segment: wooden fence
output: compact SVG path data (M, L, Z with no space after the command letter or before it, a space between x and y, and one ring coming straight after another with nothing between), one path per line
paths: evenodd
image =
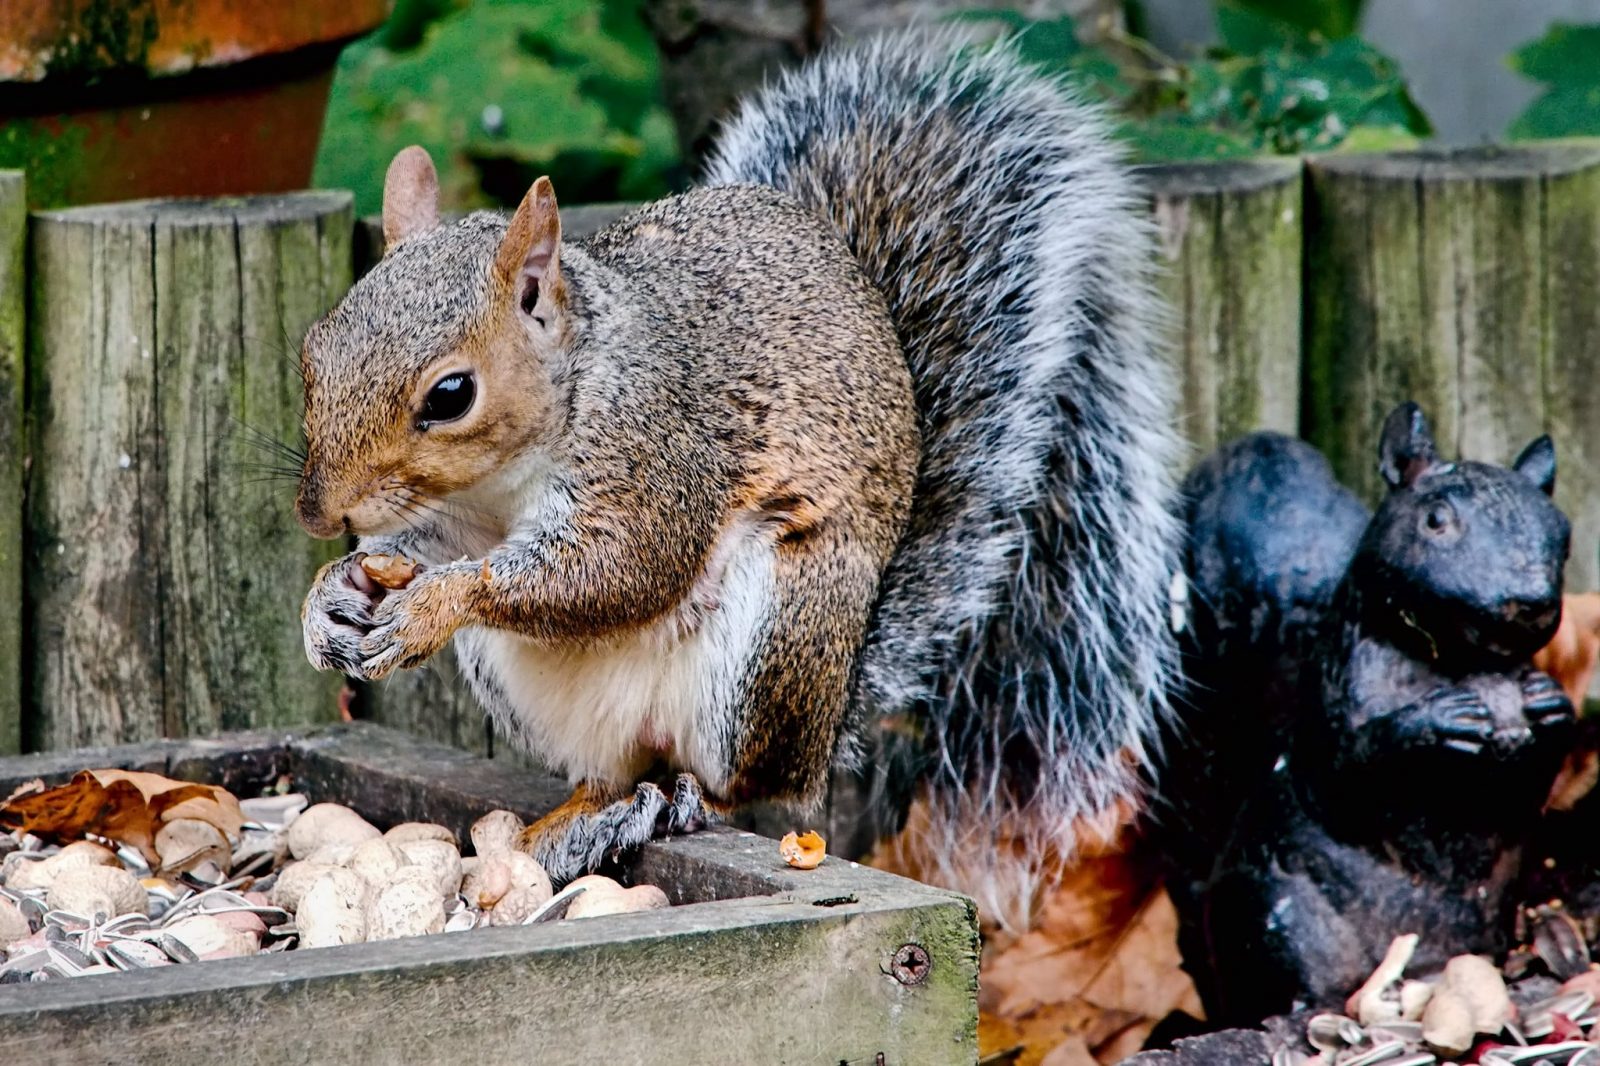
M0 607L0 753L336 718L338 680L310 671L300 650L298 607L313 569L339 546L309 541L291 521L291 484L255 478L253 436L295 438L299 387L291 362L302 333L377 252L371 221L355 222L344 194L314 193L239 201L123 204L25 215L19 176L0 173ZM1539 431L1557 438L1559 500L1576 522L1570 586L1595 588L1600 524L1600 401L1587 380L1600 335L1600 144L1560 142L1515 149L1254 161L1154 168L1147 175L1180 392L1178 418L1196 453L1256 426L1302 432L1329 453L1343 479L1373 499L1377 426L1391 405L1410 397L1424 404L1446 452L1503 462ZM377 686L363 701L369 716L435 739L502 756L447 657ZM563 212L569 235L597 227L616 209Z

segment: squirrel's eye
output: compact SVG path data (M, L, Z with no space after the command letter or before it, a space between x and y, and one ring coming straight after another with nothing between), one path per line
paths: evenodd
M457 373L442 378L432 387L425 398L418 419L424 428L430 424L454 421L465 415L472 406L475 394L475 388L472 376L466 373Z
M1441 502L1433 504L1425 513L1423 519L1424 528L1429 532L1436 533L1443 531L1452 523L1454 516L1453 510L1449 504Z

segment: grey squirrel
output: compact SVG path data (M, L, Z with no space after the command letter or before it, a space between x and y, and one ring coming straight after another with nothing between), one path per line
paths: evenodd
M1150 239L1138 190L1097 112L1002 48L958 49L954 39L909 33L826 54L752 98L724 130L702 186L629 214L589 240L564 243L552 186L540 178L510 220L484 212L441 226L434 169L420 148L400 153L385 179L385 256L305 338L306 458L296 513L314 536L360 535L362 551L419 558L425 566L403 590L377 588L349 555L318 574L303 610L312 663L372 680L420 663L451 639L479 700L503 728L575 781L573 800L530 828L521 843L563 881L620 849L752 800L816 809L833 767L872 763L883 824L891 829L914 791L932 806L939 868L998 921L1025 925L1034 890L1079 823L1132 796L1163 709L1176 655L1166 616L1178 534L1169 506L1176 445L1148 280ZM993 840L999 825L1030 846L999 854ZM660 770L678 774L670 798L650 778Z
M1173 773L1162 784L1189 826L1206 836L1205 849L1172 853L1185 868L1173 888L1184 921L1183 950L1214 1024L1251 1024L1295 1005L1336 1003L1362 982L1400 932L1424 934L1415 964L1422 972L1458 953L1494 953L1507 945L1523 842L1536 822L1574 728L1574 708L1559 686L1530 663L1559 625L1570 525L1552 501L1556 455L1547 436L1532 442L1508 468L1440 459L1420 409L1407 403L1390 414L1380 438L1380 471L1390 490L1368 522L1310 447L1271 434L1246 437L1204 463L1186 483L1192 618L1185 655L1217 689L1192 688L1187 716L1202 737L1261 733L1273 739L1250 759L1203 778ZM1212 757L1205 749L1173 752L1174 765ZM1199 805L1181 793L1211 791ZM1246 794L1243 813L1225 809ZM1226 799L1213 791L1225 777Z

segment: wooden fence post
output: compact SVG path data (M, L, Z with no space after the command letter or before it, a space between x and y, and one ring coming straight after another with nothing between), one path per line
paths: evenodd
M1380 421L1395 404L1410 399L1423 406L1443 450L1452 456L1506 464L1533 437L1548 430L1555 439L1558 459L1557 499L1574 522L1568 584L1573 589L1596 588L1600 517L1600 389L1596 385L1596 359L1600 354L1600 142L1561 142L1529 146L1321 158L1311 163L1308 187L1306 435L1329 456L1342 480L1370 500L1377 497L1376 448Z
M23 268L27 231L27 219L24 174L19 171L0 171L0 756L22 751L23 642L22 633L23 517L26 464L23 395L25 286Z
M1159 234L1160 290L1175 314L1167 347L1172 354L1180 387L1178 418L1197 455L1253 429L1273 429L1294 434L1298 430L1301 347L1302 166L1299 160L1268 158L1232 163L1152 166L1143 172Z
M296 441L301 402L296 349L306 327L347 289L351 279L352 212L349 193L323 192L247 199L137 202L39 213L33 217L28 343L31 438L28 620L33 636L28 702L30 746L51 748L336 718L337 675L312 672L303 655L298 611L313 571L340 546L308 539L291 516L292 480L264 480L252 466L281 462L250 446L255 433Z

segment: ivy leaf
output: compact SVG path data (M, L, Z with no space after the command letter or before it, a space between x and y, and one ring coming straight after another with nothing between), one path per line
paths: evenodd
M1509 127L1508 134L1513 139L1546 138L1600 134L1600 67L1595 57L1600 54L1600 25L1584 26L1557 22L1541 39L1522 46L1508 57L1508 64L1522 75L1547 86L1546 91L1532 102Z
M1600 84L1555 87L1538 97L1509 125L1508 136L1515 140L1589 136L1600 136Z
M1532 80L1556 86L1569 86L1579 84L1600 84L1600 65L1596 62L1600 54L1600 25L1579 25L1557 22L1538 40L1522 46L1509 56L1507 62L1513 70Z

